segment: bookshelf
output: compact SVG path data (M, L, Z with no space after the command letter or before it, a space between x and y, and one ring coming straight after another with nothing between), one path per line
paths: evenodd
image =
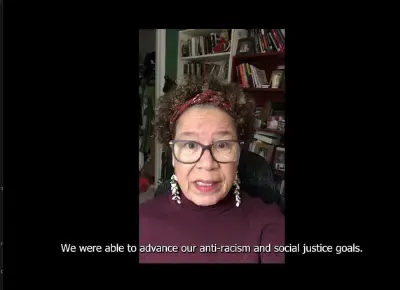
M213 65L217 65L220 69L225 63L224 74L218 75L227 81L231 81L231 76L230 72L232 67L232 63L236 50L237 39L243 37L243 33L246 30L234 29L187 29L179 31L178 46L178 52L177 77L180 78L185 74L197 74L200 76L211 72ZM221 38L221 36L230 43L229 49L225 51L223 48L219 53L212 50L218 43ZM182 45L187 45L189 52L183 55L182 50ZM193 63L200 64L203 66L198 66L192 65L192 69L188 67ZM214 68L213 75L218 74L218 69ZM200 49L195 47L200 45ZM197 71L200 67L200 73Z
M285 51L284 47L285 39L285 31L280 29L250 29L241 33L242 37L236 37L236 49L240 38L244 38L252 43L252 48L248 53L242 54L233 53L230 68L230 80L240 84L244 91L254 98L256 105L256 110L255 115L257 119L256 126L256 133L253 140L249 145L249 150L261 155L265 158L272 167L275 180L279 191L284 197L285 165L284 157L285 155L285 134L284 130L285 114Z

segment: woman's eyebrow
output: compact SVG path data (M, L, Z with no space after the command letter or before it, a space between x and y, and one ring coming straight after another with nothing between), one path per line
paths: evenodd
M228 136L226 135L232 136L233 134L233 132L229 130L222 130L217 132L216 131L213 135L214 137L216 136L220 137L221 136Z

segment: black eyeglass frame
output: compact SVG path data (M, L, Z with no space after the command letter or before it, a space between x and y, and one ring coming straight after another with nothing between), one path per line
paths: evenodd
M169 141L169 143L170 147L174 156L177 161L183 164L193 164L198 162L201 158L204 153L204 151L208 150L214 161L218 163L224 164L236 162L237 161L222 162L218 161L213 155L211 148L216 144L223 142L235 142L239 144L240 149L241 151L243 144L244 146L244 141L238 140L220 140L215 142L208 145L204 145L196 141L190 140L173 140ZM182 162L177 158L174 149L174 144L178 142L192 142L198 144L202 149L202 151L199 157L196 161L190 162Z

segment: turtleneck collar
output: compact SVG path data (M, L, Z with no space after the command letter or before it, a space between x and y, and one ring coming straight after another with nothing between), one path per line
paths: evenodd
M173 201L171 197L169 202L172 202L176 208L180 209L181 210L185 210L199 212L222 212L234 207L235 207L235 199L233 194L233 190L230 190L226 197L225 197L217 203L215 205L205 206L199 206L194 203L190 200L181 192L180 195L181 200L181 204L179 204L175 201Z

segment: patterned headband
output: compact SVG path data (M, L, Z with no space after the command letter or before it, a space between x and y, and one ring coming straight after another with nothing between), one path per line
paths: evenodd
M205 90L194 97L185 102L184 104L173 107L175 112L172 116L170 120L170 124L173 124L180 116L185 110L194 105L208 103L214 104L216 106L222 109L235 119L236 115L229 104L223 103L219 97L222 96L222 92L217 92L213 90Z

